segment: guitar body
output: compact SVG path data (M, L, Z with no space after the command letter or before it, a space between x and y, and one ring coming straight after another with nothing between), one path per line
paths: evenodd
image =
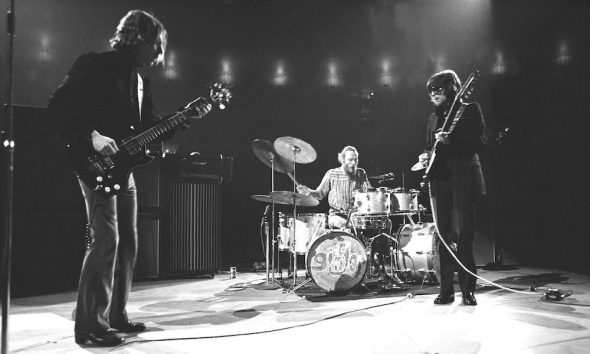
M67 149L70 163L81 180L92 189L106 196L116 195L127 183L130 173L138 167L147 165L152 162L155 158L147 154L143 146L132 151L122 150L111 156L103 156L99 154L91 148L77 144L70 144Z

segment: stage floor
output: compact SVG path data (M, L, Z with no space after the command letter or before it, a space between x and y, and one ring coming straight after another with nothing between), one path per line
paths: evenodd
M459 292L454 303L447 305L433 305L438 290L435 285L422 287L418 285L385 291L380 285L338 296L326 294L311 282L291 294L282 289L259 289L265 282L265 273L239 272L234 280L226 273L219 273L212 278L149 281L135 282L127 310L132 320L145 322L148 328L145 332L133 335L120 334L127 337L125 344L114 348L79 347L74 341L72 314L75 304L76 292L71 292L26 298L12 299L9 323L9 350L14 353L28 352L199 353L364 353L587 353L590 349L590 276L554 270L519 267L512 270L479 270L480 276L525 293L515 293L488 285L479 279L476 295L478 307L462 306ZM559 301L547 301L540 299L548 286L572 294ZM531 286L537 287L536 293L530 290ZM298 282L305 279L303 272Z

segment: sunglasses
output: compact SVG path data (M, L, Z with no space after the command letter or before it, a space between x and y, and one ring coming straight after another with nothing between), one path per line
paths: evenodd
M429 96L440 95L444 93L444 88L440 87L432 87L428 89Z

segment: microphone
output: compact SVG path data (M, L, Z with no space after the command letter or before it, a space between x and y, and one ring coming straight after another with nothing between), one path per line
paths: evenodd
M394 179L394 175L393 172L390 172L385 174L373 176L368 177L371 179L382 180L388 179L389 180Z

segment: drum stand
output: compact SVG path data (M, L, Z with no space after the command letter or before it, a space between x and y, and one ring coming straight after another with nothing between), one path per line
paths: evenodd
M387 271L384 269L378 269L377 274L384 274L386 278L387 282L383 288L387 290L396 289L401 289L401 281L395 272L393 267L393 263L394 251L393 243L397 244L397 240L395 237L388 234L384 232L382 232L377 235L371 238L367 238L367 242L365 243L368 265L366 273L365 279L374 279L375 275L373 272L373 260L374 262L372 251L373 247L372 247L374 240L380 237L384 236L388 238L392 242L392 246L389 247L391 268L391 274L387 274ZM383 267L383 263L380 261L376 262L378 268Z

